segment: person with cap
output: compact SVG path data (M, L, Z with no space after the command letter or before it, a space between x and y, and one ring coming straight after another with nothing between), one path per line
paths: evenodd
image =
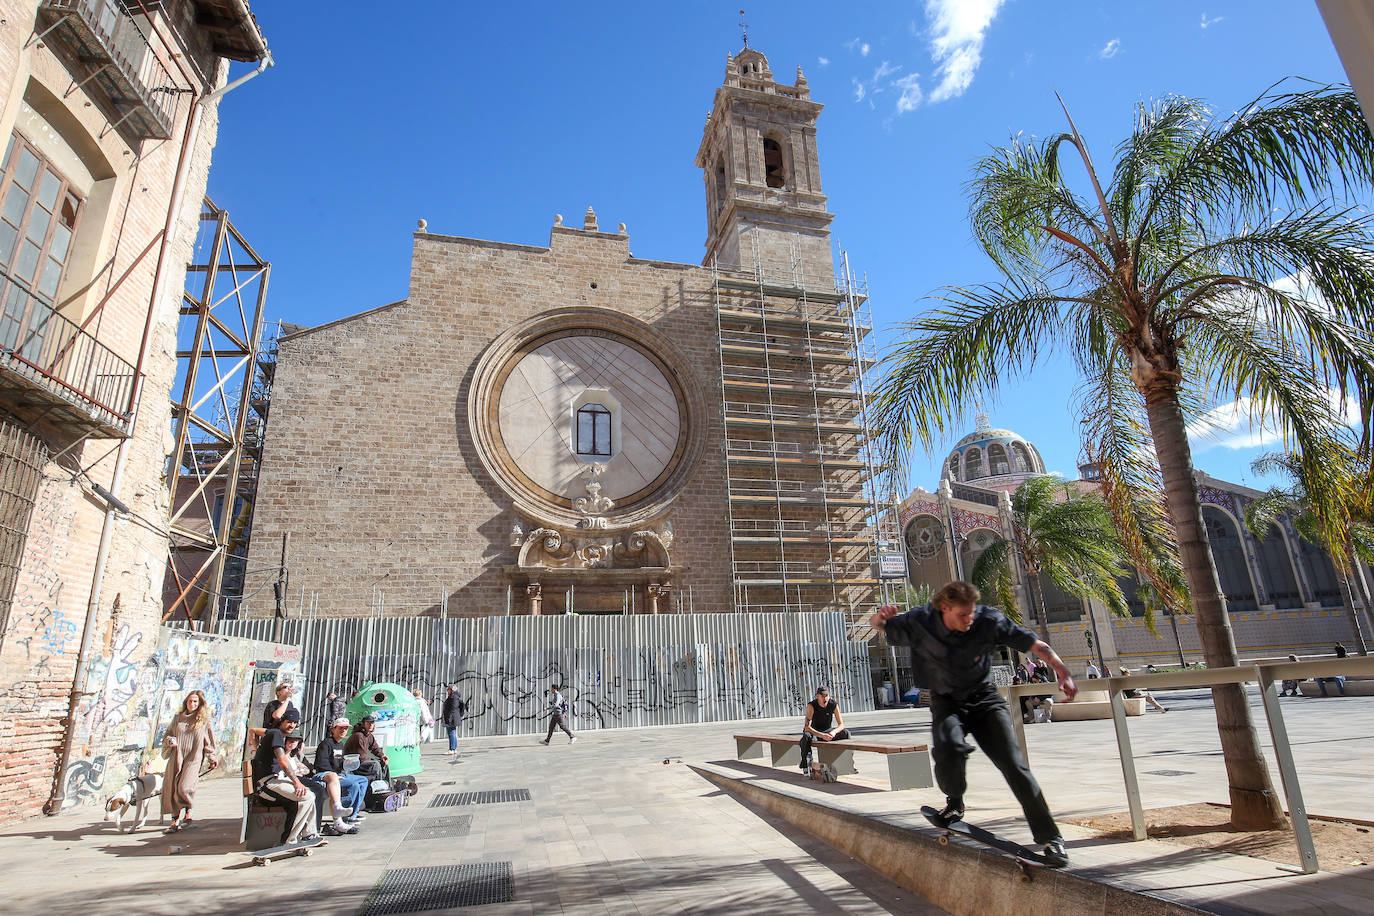
M848 729L844 727L843 719L836 700L831 699L827 686L817 686L815 698L807 704L803 731L800 741L801 758L800 767L804 772L810 768L813 741L845 740L851 737Z
M368 781L367 777L359 774L345 772L345 751L343 741L351 725L347 717L339 717L332 721L326 734L317 746L314 761L314 769L317 777L333 775L337 777L339 801L346 808L350 808L353 813L344 817L342 825L355 828L364 817L364 804Z
M299 712L292 701L293 685L290 681L283 681L275 687L275 699L267 704L264 712L262 728L267 729L279 728L283 718L288 711L296 711L298 715L296 722L300 722Z
M369 779L389 779L388 758L373 734L375 727L375 717L367 714L353 726L353 730L345 745L345 754L360 756L360 765L355 772Z
M317 775L313 773L312 768L303 758L303 736L297 733L286 736L286 750L288 763L293 774L304 783L313 795L314 803L314 833L330 836L337 836L356 833L358 828L347 825L345 821L353 812L353 808L342 806L340 798L340 788L336 774L331 772ZM333 818L332 824L321 826L327 803L331 806Z
M441 713L443 723L447 731L449 748L447 755L452 756L457 756L458 731L461 726L462 719L466 712L467 704L457 693L455 687L449 685Z
M901 613L895 605L884 605L869 619L872 626L884 632L892 646L910 646L914 678L931 689L932 740L936 782L946 796L946 806L932 820L943 826L963 819L967 756L975 749L965 739L969 734L1001 772L1026 815L1043 860L1054 867L1066 865L1069 859L1060 832L1014 735L1008 705L992 679L991 656L1002 645L1040 658L1056 673L1059 687L1070 702L1077 694L1077 684L1057 653L1032 631L1010 620L999 610L978 604L982 593L968 582L952 581L937 591L929 604Z
M287 740L300 724L300 712L290 708L282 715L279 727L253 730L254 737L258 737L258 746L251 763L252 776L255 788L279 799L285 807L290 819L283 836L283 844L289 845L299 842L310 842L319 838L318 834L309 830L315 811L311 790L296 774L287 753Z

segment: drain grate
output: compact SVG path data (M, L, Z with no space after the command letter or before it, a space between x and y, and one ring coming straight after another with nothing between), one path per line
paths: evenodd
M511 861L500 861L441 866L393 869L386 872L368 900L362 916L376 916L448 908L474 906L512 901L514 897Z
M469 805L491 804L532 800L527 788L519 789L509 789L438 794L431 801L428 807L447 807Z
M405 837L405 842L439 838L460 837L469 835L473 818L472 814L459 816L441 817L416 821Z
M1191 771L1167 770L1147 771L1143 771L1145 775L1156 775L1168 777L1174 777L1188 775L1194 775Z

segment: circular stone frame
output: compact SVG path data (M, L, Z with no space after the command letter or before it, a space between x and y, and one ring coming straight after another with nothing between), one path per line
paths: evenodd
M642 527L663 515L681 492L698 465L705 446L706 406L693 368L671 339L642 321L615 311L575 306L544 312L503 332L485 349L478 361L468 393L467 412L469 428L481 463L521 514L544 525L567 529L578 527L584 517L573 509L572 499L550 493L521 472L505 448L499 425L499 400L506 378L522 358L549 341L579 333L613 339L639 351L656 364L673 390L679 405L679 443L663 471L646 487L616 505L604 518L608 534Z

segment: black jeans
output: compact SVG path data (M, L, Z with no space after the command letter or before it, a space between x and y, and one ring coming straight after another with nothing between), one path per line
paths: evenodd
M803 733L800 740L801 764L803 768L808 767L811 760L811 751L813 743L820 741L809 733ZM832 740L845 740L851 737L850 733L848 729L842 729L833 736Z
M962 806L966 785L966 759L973 749L966 741L966 735L972 735L982 750L1001 772L1022 807L1036 843L1046 843L1060 835L1037 783L1030 771L1014 735L1007 703L994 686L989 685L962 699L936 693L931 694L933 747L936 783L952 803Z

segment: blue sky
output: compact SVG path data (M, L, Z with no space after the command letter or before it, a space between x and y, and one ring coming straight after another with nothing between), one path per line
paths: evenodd
M654 4L421 4L389 17L372 4L276 2L252 4L278 63L224 99L208 192L272 266L268 319L315 325L405 297L415 220L425 218L431 232L544 245L556 212L575 225L590 204L604 226L626 222L637 257L698 263L705 235L704 187L692 160L728 53L741 48L737 2ZM944 0L843 4L793 1L748 4L749 42L767 55L776 78L789 82L800 64L823 111L819 125L822 174L837 240L869 282L880 344L892 339L887 328L929 306L924 298L943 285L991 281L992 266L970 238L962 189L971 161L1018 132L1043 135L1065 129L1054 93L1061 92L1101 166L1130 127L1134 103L1170 93L1200 97L1227 113L1288 75L1332 83L1346 78L1314 3L1303 0L1126 3L1077 0ZM987 407L994 425L1009 427L1037 443L1050 469L1074 475L1079 446L1071 403L1076 379L1067 363L1050 363ZM1246 428L1194 444L1195 463L1215 476L1256 484L1247 464L1260 452ZM913 482L933 489L944 449L914 467Z

